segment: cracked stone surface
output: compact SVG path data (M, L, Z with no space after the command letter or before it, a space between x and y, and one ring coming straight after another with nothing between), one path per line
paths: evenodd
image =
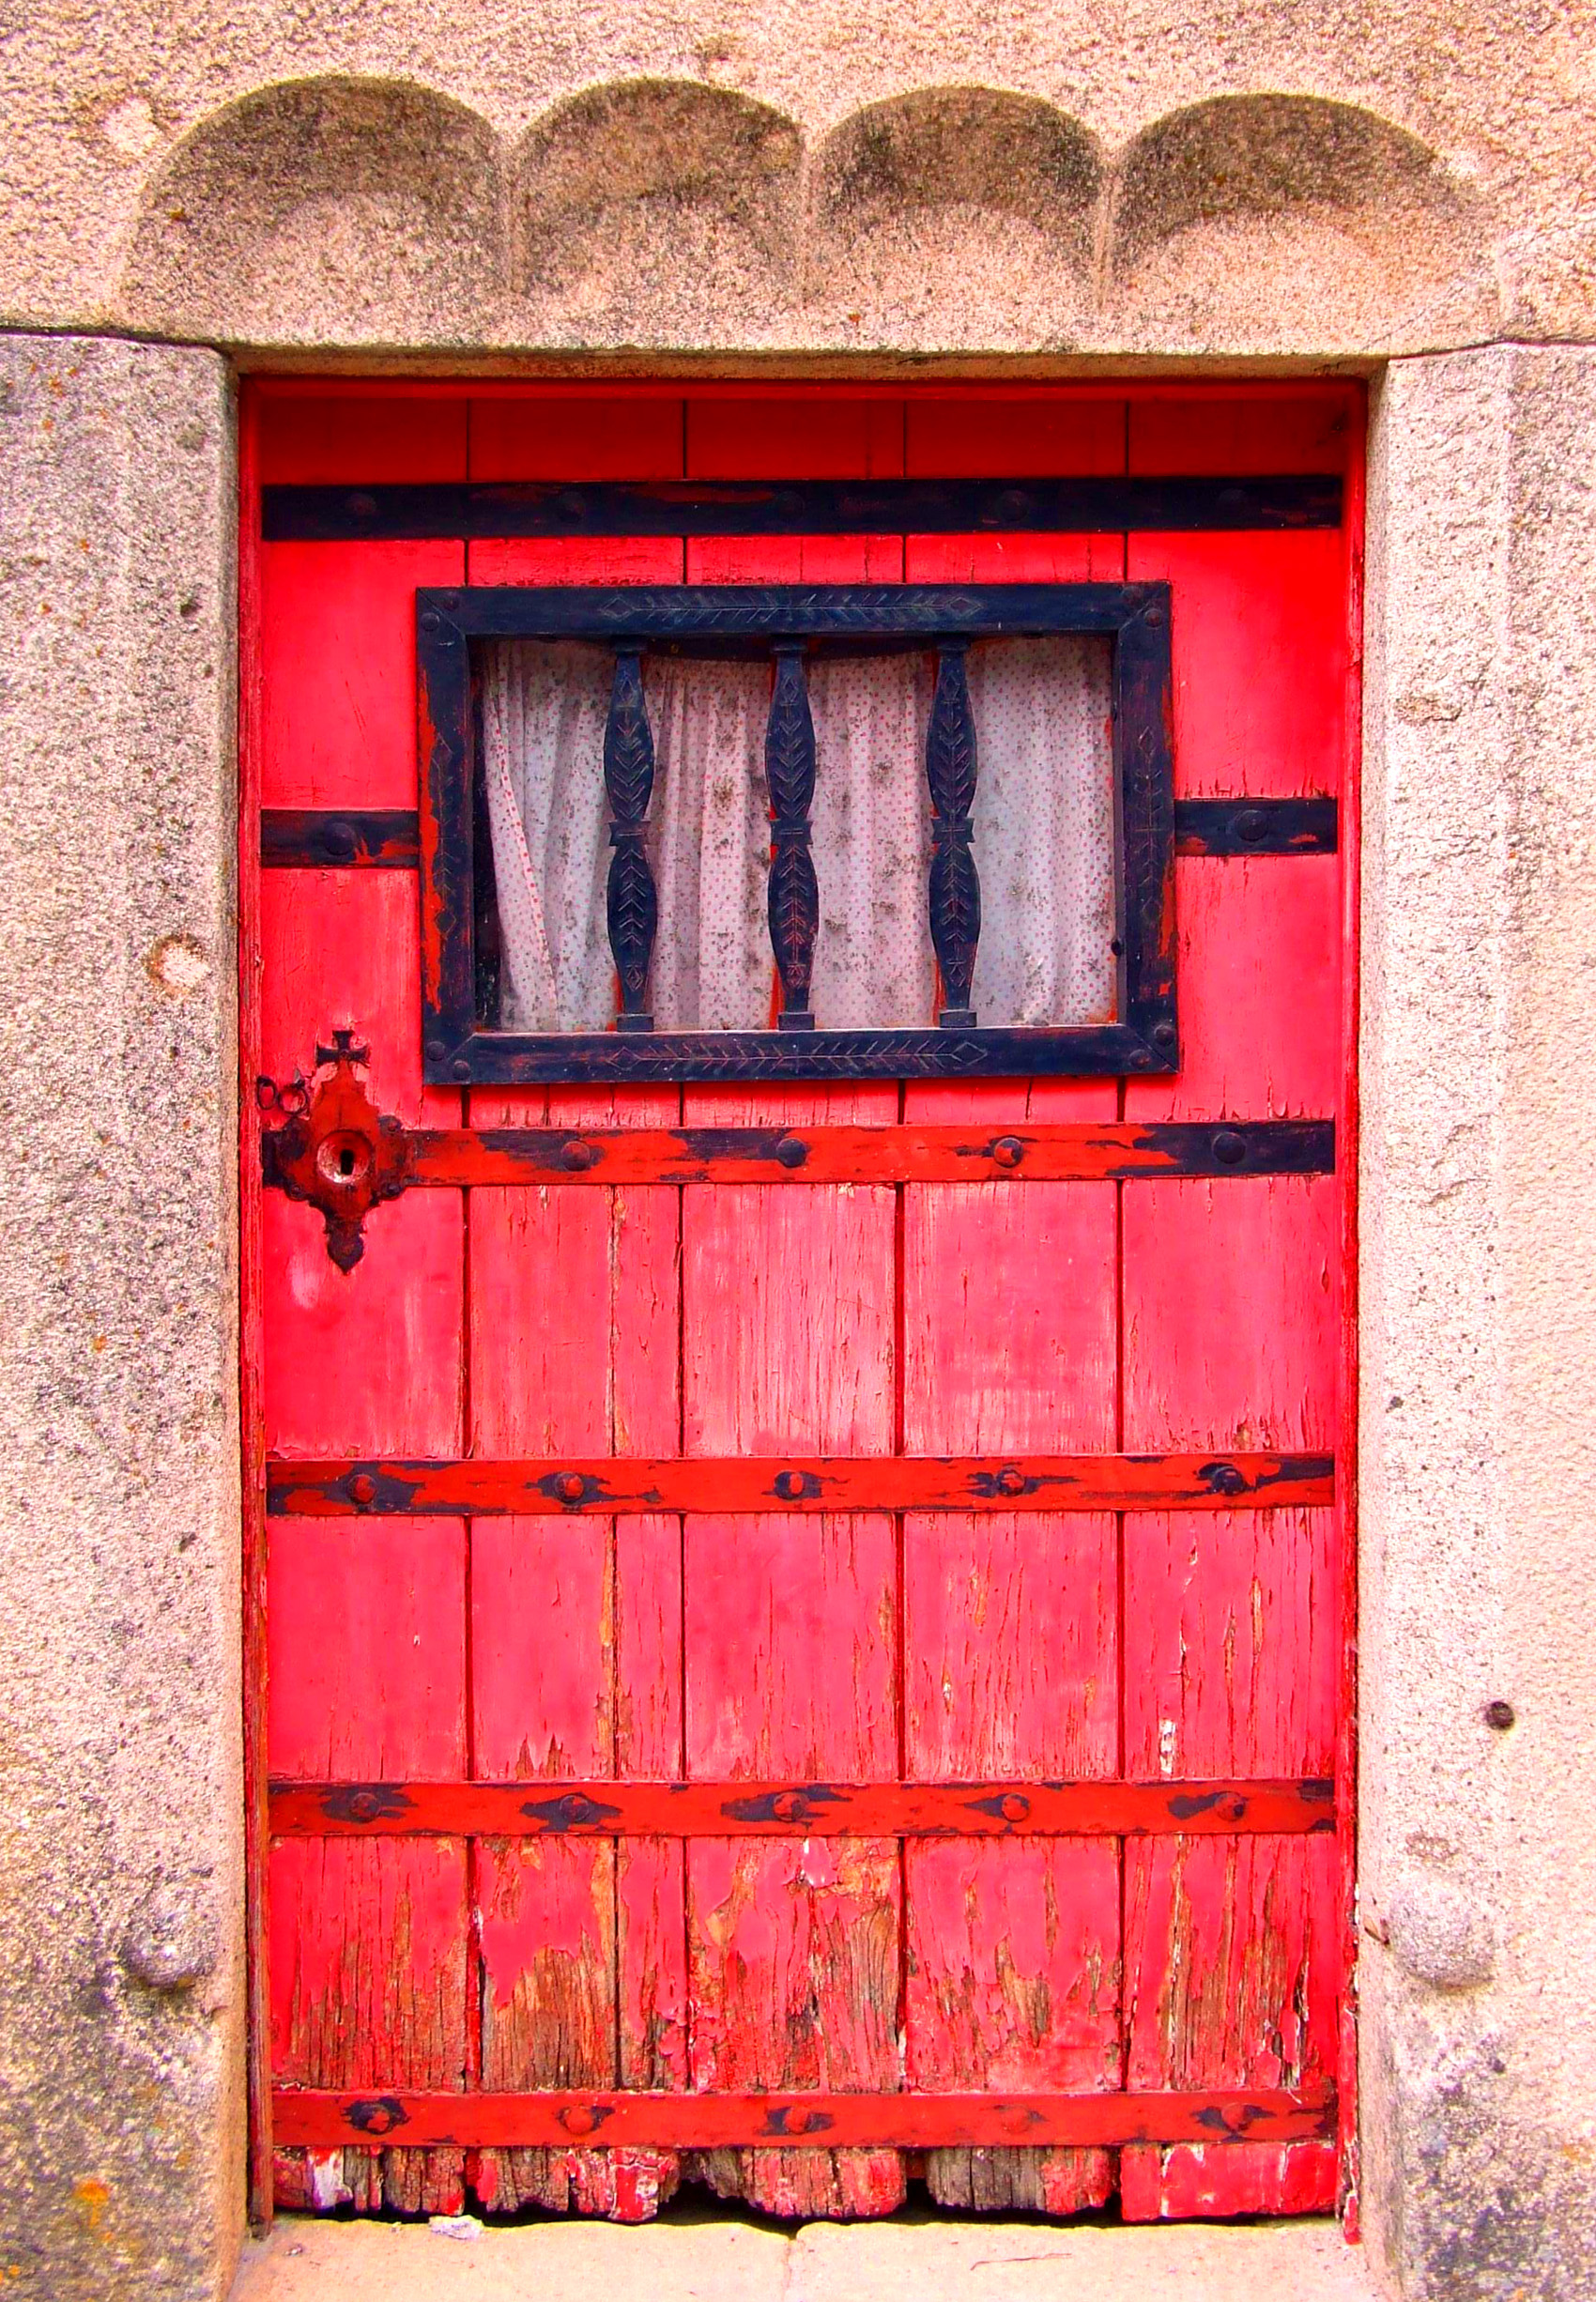
M872 2225L804 2224L792 2233L715 2217L684 2217L632 2230L593 2223L546 2223L454 2237L435 2227L282 2218L267 2240L247 2246L231 2302L1233 2302L1239 2294L1267 2294L1270 2302L1378 2302L1364 2255L1327 2220L1236 2228L1209 2225L1137 2229L906 2218Z

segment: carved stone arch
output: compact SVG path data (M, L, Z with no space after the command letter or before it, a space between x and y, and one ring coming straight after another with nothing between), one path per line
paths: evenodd
M670 344L759 341L762 315L790 305L802 145L797 127L782 113L729 89L686 80L647 79L601 84L572 98L533 124L515 157L514 199L516 283L532 326L549 341L604 338Z
M407 81L328 77L276 84L242 98L199 122L173 151L146 195L134 232L119 296L120 315L134 325L217 340L256 344L469 343L490 336L503 288L505 256L499 139L487 122L467 106Z
M1092 233L1101 175L1097 142L1082 125L1040 99L976 85L947 85L915 90L865 108L843 120L818 146L812 167L807 297L828 321L888 338L908 335L954 346L1017 344L1055 345L1082 330L1089 293Z
M1489 230L1477 196L1451 176L1430 146L1384 118L1355 106L1305 96L1256 94L1218 98L1167 115L1138 135L1114 163L1109 193L1104 289L1112 332L1129 345L1228 348L1397 347L1492 325L1496 305Z

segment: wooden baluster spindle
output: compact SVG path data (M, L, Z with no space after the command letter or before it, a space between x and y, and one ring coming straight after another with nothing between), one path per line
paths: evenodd
M624 1033L652 1032L654 1021L647 1006L648 977L658 921L657 891L644 846L645 825L654 775L653 745L645 705L638 647L618 650L604 745L604 772L611 817L610 842L613 852L608 873L606 909L608 937L620 983L621 1005L615 1027Z
M816 742L805 672L803 642L794 640L775 643L775 674L766 734L766 766L773 818L768 898L770 933L782 995L777 1027L786 1030L813 1030L816 1021L808 1004L819 916L818 882L812 858L809 815L816 775Z
M945 1002L937 1018L942 1028L973 1028L977 1019L969 1002L980 927L980 882L973 851L971 813L975 793L977 768L976 736L968 686L964 640L947 639L939 642L937 677L927 746L927 772L933 812L932 852L928 880L930 929Z

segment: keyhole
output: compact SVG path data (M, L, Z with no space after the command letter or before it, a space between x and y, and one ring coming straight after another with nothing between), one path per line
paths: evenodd
M317 1149L315 1159L317 1173L329 1188L341 1188L351 1191L370 1177L372 1163L372 1148L364 1139L349 1131L340 1131L324 1140Z

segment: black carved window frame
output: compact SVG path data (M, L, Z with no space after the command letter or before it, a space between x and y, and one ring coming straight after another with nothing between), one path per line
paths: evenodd
M1048 585L496 587L417 591L417 630L422 743L421 842L424 1078L431 1083L509 1084L568 1082L1153 1074L1176 1068L1170 591L1164 583ZM1112 644L1112 736L1115 799L1117 1019L1109 1024L981 1027L967 1005L974 956L968 870L971 800L963 653L973 639L1060 634L1107 636ZM491 867L482 793L473 643L512 639L594 641L614 651L616 668L603 764L613 836L608 913L622 1007L611 1031L548 1034L501 1030L482 1021L483 987L493 974ZM653 771L639 671L644 656L662 653L775 660L766 760L773 806L770 900L773 954L782 996L778 1028L756 1031L654 1031L646 1005L647 956L656 919L642 844ZM806 823L816 765L803 666L814 654L932 652L939 667L923 772L932 810L931 926L945 1000L935 1027L816 1030L806 1005L815 910Z

